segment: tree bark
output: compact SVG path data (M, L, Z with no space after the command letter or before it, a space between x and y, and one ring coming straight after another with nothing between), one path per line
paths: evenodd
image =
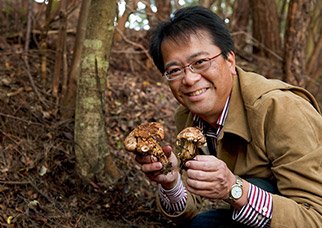
M165 0L161 1L156 1L157 10L156 17L161 21L167 21L170 17L172 10L171 1L169 0Z
M47 40L48 32L50 21L50 13L52 9L53 0L48 0L48 5L46 6L45 21L43 25L41 30L40 43L40 47L41 65L41 70L42 80L43 84L45 84L47 80ZM44 3L43 3L44 5L46 4Z
M210 8L215 1L216 0L199 0L199 5L204 6L202 7Z
M28 58L28 56L27 54L29 50L30 38L32 22L32 16L33 2L35 1L31 0L29 0L27 1L29 2L25 1L27 4L27 21L26 38L24 50L26 54L26 58Z
M284 68L284 80L289 83L296 85L305 86L305 51L307 38L307 33L310 21L310 13L312 9L313 4L313 0L291 0L289 4L288 14L287 19L286 25L284 55L284 62L285 60Z
M67 25L67 13L66 15L67 7L67 0L61 0L60 9L59 15L60 19L59 35L58 35L56 52L55 61L54 71L52 81L52 93L58 104L58 95L61 79L68 77L63 73L66 72L63 68L64 68L64 53L66 42L66 37L67 31L66 33Z
M312 83L316 83L319 75L321 75L321 68L322 48L322 1L316 1L314 7L314 9L312 13L310 24L308 32L306 50L306 74L310 77L307 81L307 89Z
M247 44L246 40L247 42L248 36L247 38L249 19L250 10L249 1L247 0L235 0L233 7L233 12L230 27L234 40L236 48L241 49Z
M77 28L76 36L72 61L71 68L68 78L68 89L66 94L63 98L61 110L60 109L61 115L62 120L72 119L75 113L76 96L77 84L78 77L80 73L80 68L81 56L83 45L84 40L85 40L87 20L89 11L89 8L91 0L83 0L82 3L78 21Z
M109 58L111 50L114 28L114 21L116 5L114 0L91 0L85 38L82 52L81 71L78 79L75 122L75 152L77 163L77 168L79 172L85 179L97 181L106 184L110 184L116 181L118 177L118 171L112 160L110 151L108 149L107 137L105 129L105 118L104 114L105 104L105 93L107 72L109 65Z
M125 29L125 25L128 20L128 17L136 10L137 6L138 0L126 0L126 8L122 16L118 17L117 24L118 31L119 31L124 34ZM114 40L117 41L123 40L122 39L122 37L120 33L119 32L115 32L114 36Z
M274 53L280 56L282 55L281 48L280 27L279 23L279 19L277 11L277 7L275 1L276 0L250 0L250 6L252 11L253 23L253 37L260 43L253 48L253 53L265 57L272 58Z

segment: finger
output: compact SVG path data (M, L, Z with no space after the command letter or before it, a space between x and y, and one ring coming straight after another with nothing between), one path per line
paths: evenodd
M206 172L201 170L189 169L187 171L187 177L194 180L205 181L213 181L211 180L216 179L212 177L216 175L216 173L212 172Z
M161 170L162 166L163 165L159 162L152 162L154 163L144 164L141 166L141 170L146 173L154 172L159 171Z
M196 189L189 186L187 186L187 189L190 193L201 196L211 199L224 199L221 193L213 191L201 189Z
M194 159L194 160L199 161L208 161L210 160L215 161L219 161L219 159L212 155L197 155Z
M191 160L187 162L186 162L185 166L189 169L199 170L208 171L216 171L218 170L217 165L218 167L217 163L210 162L208 161L203 161Z
M135 159L138 163L143 164L147 164L151 163L155 161L157 161L157 159L156 158L151 156L152 155L144 155L136 153L136 155Z
M190 179L186 179L187 187L191 188L191 190L196 191L208 191L213 190L211 184L211 182L202 181Z
M171 146L166 146L162 148L164 149L163 150L167 157L169 157L171 154L172 150Z

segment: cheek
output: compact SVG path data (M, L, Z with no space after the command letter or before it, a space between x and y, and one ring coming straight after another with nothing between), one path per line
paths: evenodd
M170 87L170 89L172 93L178 102L182 104L183 102L182 94L180 92L180 83L174 83L176 84L172 84Z
M170 88L170 90L171 90L173 94L177 94L180 88L180 81L171 81L173 82L168 82L168 84Z

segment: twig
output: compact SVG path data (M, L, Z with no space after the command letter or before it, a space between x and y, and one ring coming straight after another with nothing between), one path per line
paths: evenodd
M0 147L0 155L3 160L4 165L7 166L6 158L5 157L2 149Z
M274 56L274 57L280 61L283 61L283 58L273 51L271 50L261 43L251 35L250 34L243 31L237 31L239 32L234 32L230 35L234 36L238 35L243 34L250 38L254 43L256 45L258 45Z
M23 59L26 67L26 71L30 81L32 87L38 98L43 105L47 108L48 108L48 105L44 102L39 93L37 89L37 87L36 87L31 74L30 71L30 67L28 62L26 58L24 56Z
M62 213L63 215L62 208L60 205L60 204L54 202L46 195L41 191L38 188L32 181L0 181L0 184L18 185L30 185L41 195L49 202L57 207L58 207L58 211Z
M28 181L0 181L0 184L4 184L15 185L21 185L19 184L23 185L32 184Z
M33 0L29 0L28 2L28 6L27 21L26 37L25 46L25 52L27 53L29 49L30 38L31 28L32 12L33 4Z
M2 116L14 119L27 123L28 125L32 124L34 125L43 126L43 125L39 123L33 122L26 120L22 119L18 117L13 116L8 114L0 113L0 116Z
M79 227L79 225L78 225L80 221L83 216L84 215L80 215L76 222L75 226L73 227Z
M153 65L153 66L157 67L154 65L154 61L153 60L146 49L140 44L134 42L125 37L125 36L119 29L115 27L116 31L121 35L124 40L125 41L130 44L143 50L146 55Z

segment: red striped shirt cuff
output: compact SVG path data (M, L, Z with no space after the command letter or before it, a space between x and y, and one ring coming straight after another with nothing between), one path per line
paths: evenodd
M187 198L187 193L182 181L181 178L180 173L179 176L177 183L175 187L169 190L164 189L160 183L159 186L159 192L161 204L163 208L166 212L171 213L180 212L184 210L186 204Z
M262 227L270 227L271 219L272 219L273 201L271 194L265 191L254 185L250 184L250 188L248 194L248 204L242 207L241 211L234 210L232 218L237 221L244 224L251 226Z

